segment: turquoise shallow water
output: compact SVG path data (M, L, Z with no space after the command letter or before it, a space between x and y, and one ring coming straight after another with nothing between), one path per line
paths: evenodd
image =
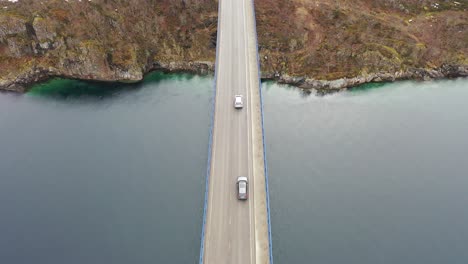
M26 95L0 94L0 263L53 263L196 263L199 252L208 138L210 101L213 78L153 73L141 83L130 85L82 82L58 79L38 86ZM264 82L265 124L270 180L274 261L280 263L468 263L468 225L468 195L466 191L468 170L468 120L468 79L433 82L404 82L324 96L308 95L297 89Z

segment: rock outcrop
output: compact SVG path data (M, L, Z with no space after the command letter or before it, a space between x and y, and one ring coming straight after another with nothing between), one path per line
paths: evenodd
M303 89L313 89L323 93L330 92L341 91L367 83L390 82L401 80L415 80L426 81L445 78L468 77L468 66L464 65L455 66L451 65L443 65L439 68L427 70L428 69L410 69L406 71L401 71L393 73L372 73L367 75L350 78L342 78L335 80L318 80L305 77L293 77L288 75L272 74L266 74L261 77L265 79L275 80L280 83L293 85Z

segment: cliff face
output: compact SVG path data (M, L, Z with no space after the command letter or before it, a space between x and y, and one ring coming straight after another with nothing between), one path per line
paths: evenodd
M370 81L389 80L397 78L417 78L468 75L468 1L442 1L438 3L425 0L280 0L256 0L257 27L262 68L265 77L276 77L281 81L305 87L327 86L344 87ZM0 89L22 91L31 83L53 76L112 81L136 81L141 79L145 73L153 69L182 70L205 72L213 70L216 42L217 0L57 0L21 0L14 2L0 0ZM350 78L360 76L352 81L334 83L316 82L312 79L332 80L345 77Z
M29 83L55 75L81 79L133 81L141 80L144 73L154 68L163 67L177 69L207 71L211 63L191 63L195 61L213 61L215 54L217 15L217 4L209 0L99 0L87 1L71 0L67 1L61 0L20 0L15 3L0 1L0 89L23 90Z

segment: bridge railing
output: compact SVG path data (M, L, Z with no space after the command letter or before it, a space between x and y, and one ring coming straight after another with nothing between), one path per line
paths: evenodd
M270 209L270 205L269 196L270 198L269 189L269 185L268 166L266 154L266 147L264 125L264 109L262 88L261 81L260 59L259 54L258 43L258 39L255 10L255 5L254 0L251 0L253 15L255 38L256 53L257 57L258 75L259 90L261 111L262 140L263 144L264 169L265 179L266 196L267 212L268 231L269 249L269 263L273 264L272 238L271 227Z

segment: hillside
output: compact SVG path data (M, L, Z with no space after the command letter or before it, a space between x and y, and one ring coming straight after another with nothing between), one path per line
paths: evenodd
M293 76L305 76L316 79L330 80L360 76L364 77L340 85L354 85L353 81L361 82L387 80L398 78L413 78L422 79L468 75L468 1L441 1L437 2L424 0L323 0L319 1L305 0L292 0L286 1L262 0L257 2L257 28L262 61L262 72L271 74L276 72ZM298 83L291 78L282 78L287 82ZM299 78L299 85L304 82L304 78Z
M149 70L168 67L183 70L207 71L210 63L205 64L189 65L192 61L214 61L216 40L217 14L217 4L209 0L97 0L90 1L68 0L47 0L43 1L27 0L20 0L15 3L0 1L0 88L20 91L30 83L53 75L57 75L74 78L113 81L138 81Z
M213 0L97 0L90 1L70 0L20 0L16 2L0 0L0 89L22 91L32 83L54 76L110 81L139 81L147 71L158 69L174 71L180 70L204 73L212 71L215 54L217 18L217 2ZM365 77L352 81L339 82L339 87L351 86L362 82L389 80L401 78L433 78L462 76L468 72L468 0L434 2L423 0L321 0L256 0L257 24L262 71L264 76L304 87L329 87L313 80L333 80L342 78Z

